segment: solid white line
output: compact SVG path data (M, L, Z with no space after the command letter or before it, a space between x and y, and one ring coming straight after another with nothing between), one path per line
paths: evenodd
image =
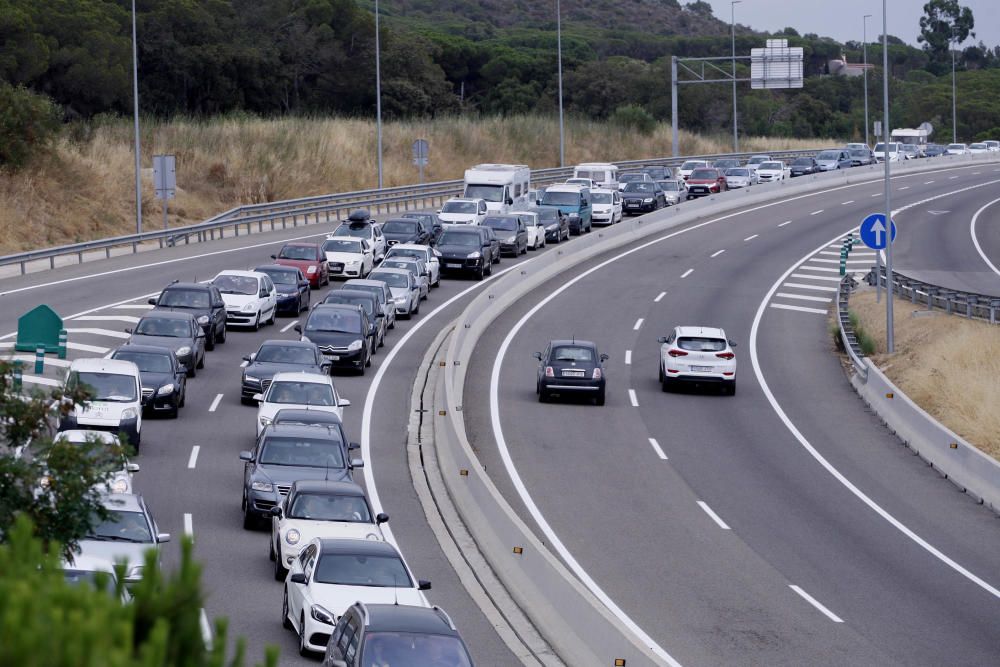
M827 281L840 282L841 278L833 276L809 275L810 274L792 273L791 277L802 279L821 280ZM798 268L804 268L803 266Z
M978 172L972 172L972 175L979 175L982 173L977 171Z
M69 349L86 352L90 352L98 354L105 354L110 351L109 348L72 342L68 341L66 344L67 349Z
M86 315L72 318L72 321L76 322L85 321L117 321L135 324L139 322L140 318L132 316L120 315L112 316Z
M819 272L831 272L835 273L839 272L839 268L835 268L824 266L813 266L808 264L804 264L799 267L800 270L809 270ZM809 260L812 261L821 261L819 260Z
M659 302L666 296L667 292L664 291L655 297L654 302L658 303Z
M291 329L297 324L299 323L298 320L293 320L280 330L281 333L284 333Z
M687 270L681 275L681 278L685 278L689 276L694 270L695 269L691 268Z
M189 513L185 513L183 516L184 530L185 535L193 538L193 524L192 515Z
M791 222L793 221L789 220L779 224L778 223L778 227L782 227L792 223Z
M150 304L125 304L113 306L114 309L133 310L151 310L155 307Z
M798 586L790 584L789 587L804 599L835 623L843 623L843 620L824 606Z
M855 203L855 201L853 200L847 200L849 201L842 202L841 205L847 205Z
M982 207L975 213L971 220L970 227L970 232L972 240L977 252L989 268L995 273L1000 275L1000 271L987 256L983 250L977 238L976 229L977 222L979 217L987 208L1000 201L1000 199L995 199Z
M190 454L187 467L190 469L195 469L197 461L200 450L200 446L194 445Z
M788 310L824 315L828 314L826 310L790 305L775 303L769 304L772 308Z
M724 253L726 249L721 249L710 255L710 258L714 258Z
M118 331L94 328L66 328L67 333L75 333L86 334L116 338L121 339L128 339L131 335L123 331Z
M639 407L636 393L634 389L629 389L628 391L630 403L631 403L632 407Z
M838 288L797 283L787 282L781 286L785 287L802 289L827 292L837 292Z
M831 251L827 250L823 250L825 251L821 251L817 254L821 255L834 256L838 256L841 254L838 252Z
M63 383L49 378L25 374L22 374L22 382L54 387L59 387L63 385Z
M209 408L208 412L215 412L223 396L221 393L216 395L215 399L212 402Z
M743 240L746 242L751 241L759 236L758 234L754 234L754 235L748 237Z
M803 295L779 292L775 295L778 297L794 299L811 301L815 302L828 303L832 302L832 298Z
M625 365L631 365L632 350L626 350L625 353L625 357L624 361Z
M712 520L723 530L730 530L730 528L705 502L700 500L696 502Z
M634 331L638 331L641 327L644 321L644 318L638 318L634 325L633 329Z
M825 210L821 209L810 213L810 216L814 216L823 213L824 211Z
M668 458L660 446L655 438L650 437L648 440L650 444L658 456L663 460L668 460Z

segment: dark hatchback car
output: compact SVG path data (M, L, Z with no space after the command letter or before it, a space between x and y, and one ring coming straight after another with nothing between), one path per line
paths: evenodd
M428 245L431 239L431 234L420 221L406 218L396 218L388 220L382 224L381 229L388 246L403 243L410 243Z
M371 365L371 357L376 344L374 331L369 322L365 309L361 305L317 304L309 314L304 327L296 324L294 330L302 335L303 340L314 343L330 364L331 369L351 369L363 374L366 367Z
M817 173L821 171L819 166L814 157L799 157L792 161L790 168L790 174L792 178L799 176L813 174Z
M126 328L126 332L131 334L127 344L165 347L173 350L179 362L185 367L188 377L194 377L197 369L203 368L206 354L205 334L191 313L160 311L153 310L142 317L134 327Z
M437 249L441 254L441 271L448 273L460 271L473 273L480 281L486 275L492 275L491 247L489 239L473 228L460 228L448 227L439 240Z
M402 218L418 220L431 235L431 241L429 245L436 245L437 240L444 231L444 226L437 214L430 212L409 212L402 214Z
M240 453L240 459L245 462L242 502L244 528L251 529L259 519L270 519L271 511L288 493L294 482L304 480L352 480L353 469L364 466L361 459L348 459L349 444L342 438L341 430L319 426L304 426L293 424L271 424L263 429L253 449Z
M530 212L536 213L545 229L545 238L546 242L559 243L570 238L570 232L568 219L559 209L552 207L539 207L535 206L527 209Z
M848 151L853 166L863 166L875 164L876 162L874 154L871 150L872 149L865 148L861 149L852 149Z
M654 182L635 181L627 184L622 192L623 209L626 214L638 214L657 210L666 206L666 198L659 185Z
M314 372L320 374L329 374L330 366L314 343L301 341L279 340L266 340L257 351L242 358L248 363L243 369L241 381L241 402L246 405L257 405L251 398L256 394L261 394L266 392L275 374L281 372Z
M340 289L329 292L322 303L327 304L359 305L365 308L377 347L383 346L386 333L386 317L376 295L369 291L353 289ZM374 348L372 354L376 353Z
M943 155L947 153L947 148L944 146L936 144L927 144L924 148L924 155L927 157L937 157Z
M139 370L144 412L155 414L166 413L168 417L176 418L180 407L184 407L186 395L186 370L171 349L157 346L128 344L119 347L110 358L134 362Z
M311 297L311 288L309 282L298 268L274 264L255 267L253 270L268 275L275 286L277 294L277 312L296 316L301 312L309 308Z
M508 253L514 256L522 254L527 254L528 242L527 228L517 215L488 215L481 224L482 226L492 228L498 239L501 253Z
M226 308L220 291L214 285L198 283L185 283L174 281L164 289L158 297L150 298L147 303L155 306L156 310L188 312L194 316L206 335L206 349L213 350L216 343L226 343Z
M535 358L539 360L536 383L536 391L540 402L548 402L552 395L561 395L574 394L592 397L597 405L604 405L606 392L606 376L603 363L609 357L605 354L599 354L595 342L575 340L552 340L544 351L534 353Z

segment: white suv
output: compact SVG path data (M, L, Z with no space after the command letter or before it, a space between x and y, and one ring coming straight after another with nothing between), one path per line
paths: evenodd
M67 391L74 391L82 387L90 393L90 400L85 404L77 404L60 421L60 431L83 429L110 431L114 433L124 434L138 453L140 447L142 420L142 388L138 366L130 360L103 359L77 359L72 362L67 373L66 384Z
M736 344L727 339L724 331L719 328L690 326L680 326L674 328L670 335L657 339L661 345L659 358L659 378L664 392L668 391L679 382L719 384L726 393L734 396L737 363L733 349Z
M452 198L445 202L438 212L438 216L443 223L450 224L465 224L478 225L482 223L488 212L486 200L480 199Z

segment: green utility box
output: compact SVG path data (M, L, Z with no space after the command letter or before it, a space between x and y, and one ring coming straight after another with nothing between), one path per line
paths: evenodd
M43 347L46 353L65 354L65 348L60 349L60 333L63 329L63 319L52 309L46 305L40 305L18 318L18 327L15 351L36 352L37 348Z

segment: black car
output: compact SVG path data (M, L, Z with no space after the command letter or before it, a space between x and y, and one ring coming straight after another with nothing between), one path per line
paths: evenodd
M386 317L376 295L369 291L354 289L340 289L329 292L322 303L329 304L361 305L365 310L376 341L376 347L383 346L386 333ZM375 355L375 349L371 352Z
M216 343L224 344L226 340L226 308L220 292L214 285L199 283L183 283L175 280L164 289L158 297L150 298L147 303L155 306L157 310L170 310L187 312L193 315L205 333L206 349L213 350Z
M623 208L625 212L631 214L648 212L657 210L667 205L665 196L659 185L654 182L635 181L627 184L622 192Z
M522 220L516 215L489 215L482 221L481 226L492 228L498 239L501 254L506 252L516 257L521 254L527 254L528 242L527 229Z
M499 263L501 259L500 242L493 228L485 226L475 226L473 227L489 241L492 258L493 263Z
M947 148L944 146L936 144L927 144L924 148L924 153L925 157L937 157L943 155L947 153Z
M186 390L186 370L171 349L159 346L127 344L119 347L110 358L134 362L139 370L144 411L154 414L164 413L173 418L177 418L179 408L185 406Z
M424 227L423 223L417 220L402 218L389 219L381 225L381 230L389 247L398 243L408 243L428 245L431 239L431 232Z
M286 313L296 317L300 312L309 308L311 297L311 288L309 282L298 268L283 265L271 264L256 267L252 270L268 275L275 286L277 293L277 302L276 313Z
M185 367L188 377L194 377L197 369L203 368L206 354L205 334L191 313L160 311L154 309L142 317L134 327L126 328L126 332L131 334L127 344L138 345L148 345L168 348L173 350L179 362Z
M492 275L491 247L490 240L478 232L476 228L470 227L457 228L451 225L444 232L439 240L437 249L441 254L441 271L447 273L459 271L473 272L480 281L486 275Z
M365 368L371 365L371 357L376 345L374 329L370 325L365 309L359 305L327 304L317 304L310 313L304 327L296 324L294 330L301 334L303 338L317 345L324 357L331 365L331 369L338 368L351 369L363 374Z
M244 356L247 365L243 368L241 382L241 402L246 405L257 405L252 399L254 395L265 393L276 373L283 372L314 372L320 374L330 374L330 363L326 361L315 343L302 341L278 340L267 340L260 347L257 352Z
M558 208L552 207L539 207L535 206L527 209L529 211L537 214L545 229L545 238L546 242L559 243L570 238L569 222L567 218Z
M649 175L654 181L665 180L673 178L672 171L669 167L657 165L642 167L641 172Z
M791 177L813 174L817 173L821 171L819 166L814 157L798 157L790 164L790 173Z
M239 453L244 463L244 486L242 495L243 527L251 530L258 519L270 519L271 511L289 491L294 482L302 480L353 480L353 469L364 466L361 459L348 459L349 444L342 438L341 430L320 426L306 426L287 424L270 424L263 429L253 449Z
M551 340L544 352L533 353L539 361L536 384L536 391L540 402L547 402L552 395L581 394L592 396L597 405L605 405L606 380L603 362L609 357L605 354L599 354L594 342L575 340Z
M472 659L454 623L444 610L436 606L429 608L407 605L385 604L368 604L356 602L344 612L334 628L321 667L346 667L346 655L354 654L356 665L376 665L383 656L392 655L391 665L446 665L450 667L473 667Z
M418 220L431 235L431 241L429 245L436 245L437 240L444 231L444 226L437 214L432 212L409 212L402 214L402 218Z

